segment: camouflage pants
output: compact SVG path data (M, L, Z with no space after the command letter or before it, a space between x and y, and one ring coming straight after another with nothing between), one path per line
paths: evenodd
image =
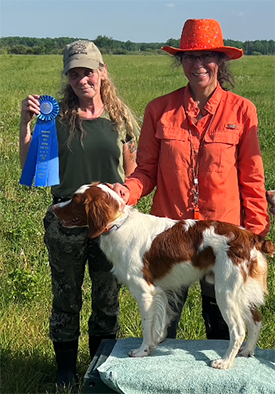
M88 228L64 228L52 212L52 208L50 207L44 219L45 233L45 241L49 254L49 259L52 276L52 283L53 299L52 314L50 320L50 336L51 340L60 342L72 341L78 338L80 334L80 314L82 306L82 288L86 263L88 262L89 274L92 281L92 313L89 320L89 335L98 336L116 334L119 329L118 314L119 316L119 303L118 298L120 287L115 277L110 273L111 265L101 251L96 240L88 239Z

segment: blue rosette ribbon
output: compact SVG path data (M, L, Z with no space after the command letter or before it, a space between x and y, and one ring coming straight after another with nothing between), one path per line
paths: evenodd
M48 95L43 95L39 97L40 105L40 113L37 117L37 121L31 142L25 165L19 183L31 187L32 185L41 187L58 185L60 183L59 174L58 140L55 119L59 112L59 106L57 101L52 97Z

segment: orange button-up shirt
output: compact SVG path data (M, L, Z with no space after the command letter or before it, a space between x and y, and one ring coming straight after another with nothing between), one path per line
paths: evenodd
M137 158L137 168L124 184L130 189L129 205L135 205L141 197L147 195L156 188L151 211L153 215L175 219L194 218L194 172L198 171L198 197L199 219L219 220L243 226L257 234L265 236L270 228L265 193L263 164L258 139L258 122L256 108L250 101L231 92L224 91L219 84L202 111L203 118L199 117L199 109L191 96L189 86L180 89L150 102L146 109L140 137Z

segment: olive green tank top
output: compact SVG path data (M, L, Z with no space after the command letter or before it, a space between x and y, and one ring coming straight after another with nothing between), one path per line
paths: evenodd
M82 145L79 137L75 137L72 141L69 148L67 143L69 135L68 126L63 125L57 117L56 124L58 137L59 155L59 164L60 184L52 187L52 193L54 197L71 198L74 193L81 185L90 183L96 181L114 183L118 182L123 184L125 176L123 166L123 144L133 137L125 135L123 139L123 132L118 133L115 126L111 121L106 110L101 117L91 120L83 120L83 127L86 133L85 137Z

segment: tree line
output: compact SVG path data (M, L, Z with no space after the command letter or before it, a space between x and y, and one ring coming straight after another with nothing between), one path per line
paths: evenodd
M36 55L53 54L62 54L64 49L65 45L70 43L79 39L79 38L60 37L58 38L46 38L20 37L16 36L14 37L4 37L0 38L0 54L19 54L23 55L32 54ZM150 53L162 53L161 47L168 45L179 48L180 40L171 38L164 43L137 43L129 41L124 42L105 36L97 36L97 38L92 40L99 48L103 54L123 54L145 52ZM226 39L223 45L236 47L243 50L245 55L275 55L275 40L265 40L247 41L243 42Z

